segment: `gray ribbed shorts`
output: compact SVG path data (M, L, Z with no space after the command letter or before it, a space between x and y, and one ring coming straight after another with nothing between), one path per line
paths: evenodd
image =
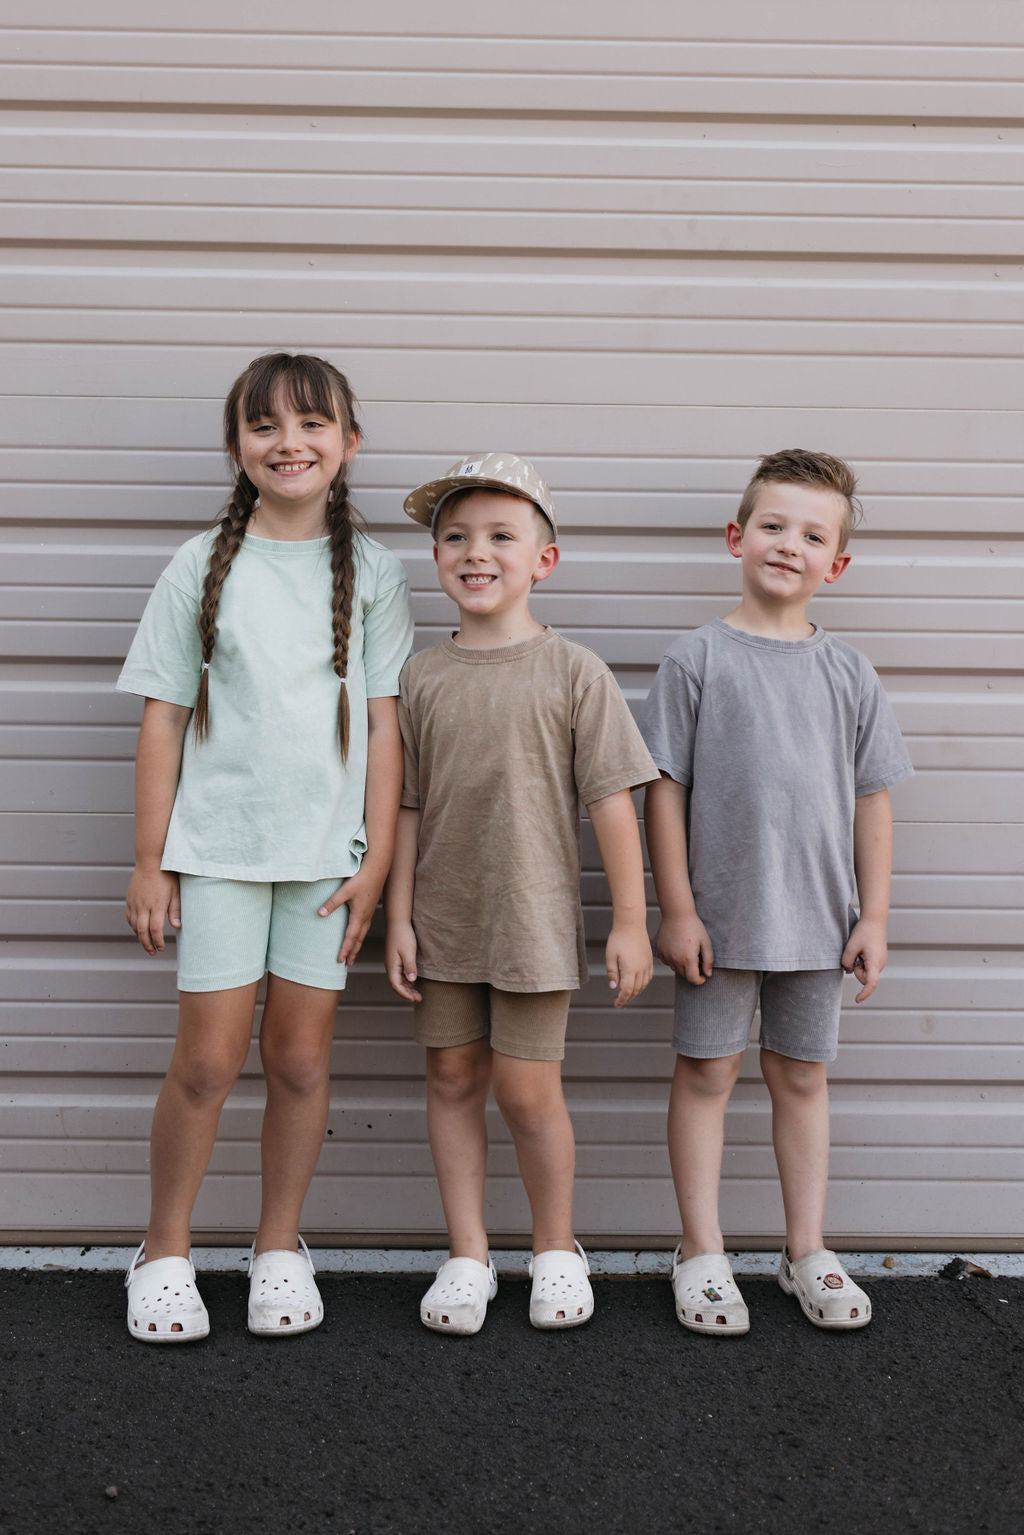
M247 882L184 874L179 876L182 922L177 938L178 988L186 992L209 992L241 986L260 979L267 970L281 978L320 989L341 990L346 986L347 967L336 962L347 924L348 907L343 905L325 918L318 917L318 909L343 881L338 877L309 882Z
M693 985L680 976L676 976L673 1047L677 1054L696 1059L719 1058L741 1053L749 1042L752 1021L759 1007L761 1016L760 1046L782 1055L806 1061L827 1062L836 1059L844 972L838 965L835 969L779 972L768 972L715 968L710 978L701 985Z

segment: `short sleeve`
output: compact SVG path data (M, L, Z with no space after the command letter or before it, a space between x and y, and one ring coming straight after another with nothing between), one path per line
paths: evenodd
M573 730L574 750L574 776L580 801L586 806L623 789L630 789L652 781L659 776L613 674L605 669L584 689L574 712Z
M409 603L407 581L404 574L376 597L363 616L363 654L366 694L367 698L395 696L399 693L399 676L412 648L413 624Z
M686 788L693 785L693 764L697 725L701 702L702 688L696 677L669 654L662 661L641 717L640 729L657 768Z
M179 586L165 571L158 580L148 601L116 686L119 690L191 708L195 704L202 668L202 654L198 623L198 592L191 592Z
M398 715L403 747L404 768L401 801L402 808L419 809L419 777L418 744L409 708L406 680L407 674L402 676L398 702Z
M913 767L890 702L877 676L866 662L869 676L860 701L854 757L854 790L856 798L877 792L913 776Z

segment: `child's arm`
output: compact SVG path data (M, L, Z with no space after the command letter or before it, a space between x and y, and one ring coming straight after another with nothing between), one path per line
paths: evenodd
M343 942L338 957L338 963L353 964L367 933L392 861L403 774L403 756L395 696L368 699L368 734L365 803L365 818L367 849L358 871L343 882L319 911L319 916L326 916L342 904L348 904L348 919Z
M126 896L126 918L148 955L165 950L164 926L167 919L174 928L180 927L180 904L177 874L162 870L160 865L178 784L185 735L192 709L147 697L137 745L135 776L135 865Z
M419 810L403 807L399 812L394 857L385 895L385 911L387 922L386 945L386 971L393 990L407 1000L419 1002L422 994L415 990L417 943L412 923L413 897L419 833Z
M610 987L619 991L613 1006L619 1009L644 990L653 976L653 959L646 927L646 908L642 852L638 826L629 790L623 789L589 804L587 808L596 836L612 900L613 924L606 946L606 969Z
M841 959L842 969L853 973L863 985L855 1000L859 1004L873 992L887 961L886 925L889 906L892 845L892 816L889 792L885 789L856 798L853 829L855 870L860 910L860 917L851 934Z
M703 984L712 974L714 958L711 940L697 913L689 878L686 821L688 789L663 773L659 780L647 786L645 798L645 828L652 872L662 917L655 944L658 957L693 985Z

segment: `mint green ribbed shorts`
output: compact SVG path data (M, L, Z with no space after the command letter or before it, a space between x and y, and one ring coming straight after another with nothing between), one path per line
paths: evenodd
M347 967L336 962L347 924L348 907L343 905L326 918L318 916L318 909L343 881L338 877L309 882L244 882L182 873L179 877L182 924L177 936L178 988L185 992L210 992L250 984L268 971L287 980L321 989L342 990L346 985Z

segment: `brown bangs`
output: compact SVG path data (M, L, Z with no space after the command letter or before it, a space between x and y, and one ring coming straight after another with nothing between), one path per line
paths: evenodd
M315 414L331 420L337 420L337 403L330 375L321 360L309 356L278 353L257 359L247 371L239 405L243 418L250 423L272 413L276 397L283 391L288 404L295 412Z

